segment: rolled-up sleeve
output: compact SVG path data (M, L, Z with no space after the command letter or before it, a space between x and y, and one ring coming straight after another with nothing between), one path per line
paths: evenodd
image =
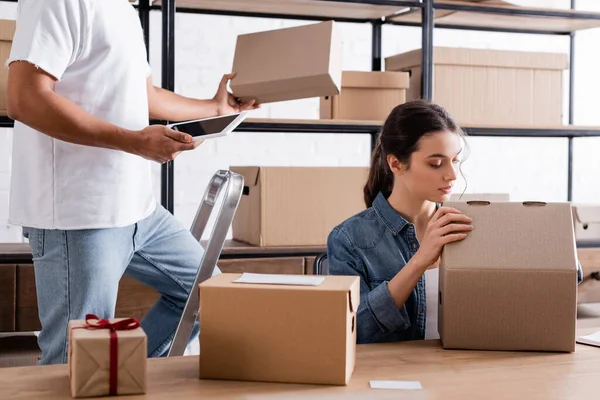
M383 282L371 290L366 278L366 272L362 261L355 250L349 237L338 227L331 232L327 242L328 264L329 275L360 276L360 302L357 314L357 343L369 343L389 341L391 335L411 328L410 320L405 306L398 310L388 288L387 282Z

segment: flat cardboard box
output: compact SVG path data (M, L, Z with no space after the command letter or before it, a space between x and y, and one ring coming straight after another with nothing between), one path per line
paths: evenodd
M347 385L354 370L356 345L356 313L360 299L359 277L347 276L324 276L318 277L298 275L266 276L276 279L283 277L287 279L325 279L322 283L316 286L277 283L265 284L233 282L243 274L224 274L211 278L199 285L200 299L200 322L201 326L199 375L201 379L213 379L314 384Z
M574 232L576 240L581 243L590 242L600 242L600 205L588 204L580 204L576 205L573 205L574 227Z
M342 41L335 21L326 21L320 23L240 35L237 39L232 70L237 74L230 83L233 94L245 101L255 98L260 104L315 97L328 96L339 94L341 89L341 75Z
M460 124L505 125L508 121L515 126L526 126L539 125L550 126L563 124L563 73L568 67L568 58L566 54L471 49L465 48L434 47L433 56L434 71L433 94L433 101L445 107ZM385 69L389 71L411 71L410 87L407 96L407 101L418 99L421 94L421 49L385 58Z
M572 352L575 348L577 293L577 258L572 226L572 212L570 203L512 202L497 202L476 201L444 203L450 207L454 207L473 219L473 230L465 240L446 245L442 253L439 275L439 301L438 328L444 349L457 349Z
M68 359L69 369L70 388L72 397L79 398L105 396L109 394L110 350L110 329L80 329L86 325L85 320L73 320L68 323L69 339L69 355ZM117 395L145 394L147 389L147 337L144 330L140 327L132 330L117 330L118 350L118 364ZM124 317L108 320L113 323L124 319Z
M244 192L232 224L233 239L257 246L315 246L326 245L328 235L334 227L353 215L365 209L363 197L363 188L368 176L368 167L244 167L234 166L229 169L244 176Z
M342 89L340 95L322 97L320 101L320 119L363 120L384 121L392 110L398 105L406 102L406 92L409 87L409 74L405 72L383 71L342 71Z
M458 193L453 193L450 197L450 201L461 201L463 202L476 200L489 201L505 201L505 202L510 200L510 195L507 193L466 193L462 194Z
M16 28L16 21L12 20L0 20L0 60L2 63L2 68L0 68L0 115L7 115L7 92L8 72L8 68L3 67L10 55L12 43Z

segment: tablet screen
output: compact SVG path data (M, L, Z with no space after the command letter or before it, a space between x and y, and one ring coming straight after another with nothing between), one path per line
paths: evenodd
M172 127L175 130L189 134L194 137L199 137L222 132L225 128L237 118L240 114L233 114L231 115L223 116L197 121L178 124Z

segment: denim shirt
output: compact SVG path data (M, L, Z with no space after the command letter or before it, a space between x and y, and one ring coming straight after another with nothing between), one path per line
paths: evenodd
M329 275L348 275L360 277L360 303L357 313L357 343L387 342L424 339L426 322L426 303L425 276L423 275L403 306L398 310L386 284L408 263L419 248L419 243L414 225L406 220L390 206L383 194L379 192L371 207L341 223L329 235L327 245ZM577 260L577 283L581 283L583 279L581 266Z
M397 308L387 286L388 282L402 269L419 249L415 226L405 219L390 206L383 194L379 193L371 207L345 221L333 229L328 238L327 246L329 275L351 275L360 277L360 303L357 313L357 343L387 342L424 339L425 335L426 302L425 279L423 275L401 309Z

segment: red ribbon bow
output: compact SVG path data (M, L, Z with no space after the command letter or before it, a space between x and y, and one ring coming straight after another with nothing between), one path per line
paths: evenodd
M112 323L106 319L101 319L93 314L87 314L85 319L86 325L80 328L89 329L110 329L110 340L109 349L110 353L109 360L109 395L113 396L117 394L118 368L118 337L116 331L127 330L132 330L140 327L140 324L137 319L133 318L126 319Z

